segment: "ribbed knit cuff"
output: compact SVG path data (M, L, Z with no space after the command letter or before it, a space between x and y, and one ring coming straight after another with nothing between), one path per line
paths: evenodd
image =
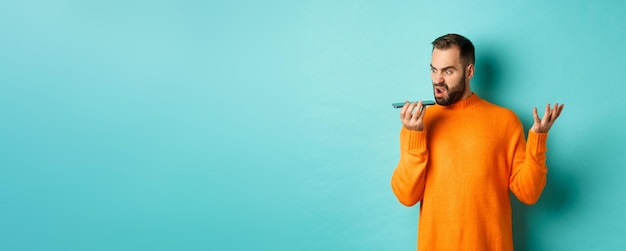
M411 150L426 149L426 145L427 139L425 130L421 131L416 131L407 129L404 127L402 127L400 138L400 142L402 147L408 149L406 150Z
M537 133L531 130L530 129L528 136L527 145L527 149L535 153L543 153L547 152L547 141L548 133Z

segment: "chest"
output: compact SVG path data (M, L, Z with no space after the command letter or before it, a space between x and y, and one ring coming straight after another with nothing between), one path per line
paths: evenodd
M495 176L506 176L509 164L507 156L510 151L509 143L511 138L505 124L500 121L495 121L477 116L441 116L427 122L429 158L429 174L433 177L441 177L447 180L459 178L458 182L480 182Z

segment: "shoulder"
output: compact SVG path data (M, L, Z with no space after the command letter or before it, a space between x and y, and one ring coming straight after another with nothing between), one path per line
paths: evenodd
M505 116L512 116L510 115L516 116L514 112L510 109L499 105L494 104L486 100L481 100L480 104L478 105L479 109L484 110L495 113Z
M479 106L479 112L495 121L499 121L504 122L508 124L522 124L517 114L510 109L502 106L497 105L483 99Z

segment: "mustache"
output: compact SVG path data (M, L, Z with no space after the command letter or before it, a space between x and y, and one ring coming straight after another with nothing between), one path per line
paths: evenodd
M433 86L436 87L442 87L446 89L447 91L448 89L448 85L444 82L440 83L433 83Z

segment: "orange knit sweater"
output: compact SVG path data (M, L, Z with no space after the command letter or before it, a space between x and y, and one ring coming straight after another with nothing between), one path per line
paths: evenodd
M450 106L432 106L427 109L424 120L425 131L411 131L403 127L400 134L400 159L391 179L392 190L403 205L412 206L421 201L418 231L418 250L513 250L511 209L509 189L523 203L534 204L540 196L546 182L547 169L545 159L547 133L535 133L530 131L526 142L521 122L513 112L485 101L474 95Z

